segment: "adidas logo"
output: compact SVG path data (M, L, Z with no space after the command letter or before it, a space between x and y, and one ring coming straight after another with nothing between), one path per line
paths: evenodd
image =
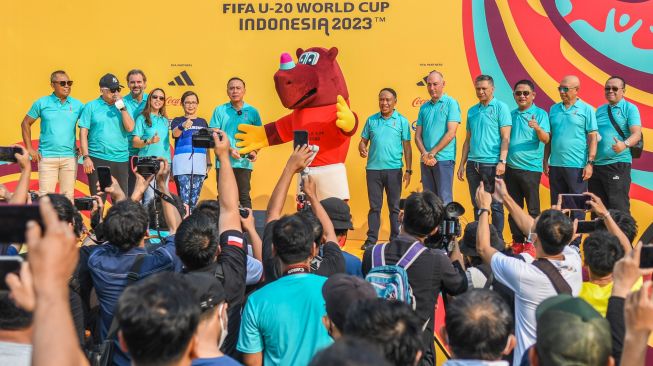
M427 81L428 75L427 73L427 75L423 77L424 78L415 84L418 86L425 86Z
M194 83L186 71L184 70L177 76L173 80L168 83L169 86L194 86Z

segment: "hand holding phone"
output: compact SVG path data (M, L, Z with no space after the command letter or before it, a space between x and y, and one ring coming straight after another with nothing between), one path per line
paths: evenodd
M111 172L110 167L104 166L98 166L96 169L100 186L100 192L104 192L106 188L111 186L112 184Z
M584 194L560 194L561 209L564 209L586 211L590 209L590 205L588 203L590 197Z
M309 143L309 138L308 131L304 130L297 130L293 131L293 148L295 148L298 146L308 145Z
M653 268L653 222L647 228L642 235L639 240L642 244L640 259L640 268Z
M19 276L20 269L23 262L22 257L18 256L0 256L0 291L4 291L9 290L5 280L6 276L10 273L14 273Z

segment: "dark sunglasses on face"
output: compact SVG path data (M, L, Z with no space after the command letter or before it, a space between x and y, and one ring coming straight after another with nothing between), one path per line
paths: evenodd
M62 87L69 86L69 87L73 85L73 81L54 81L53 84L57 84L61 86Z
M121 88L109 88L109 91L112 93L119 93L121 90Z
M616 92L622 88L616 87L606 87L604 88L605 92Z
M152 95L152 100L157 100L164 101L165 99L165 97L163 96L158 96Z
M516 91L515 90L514 95L519 97L523 95L524 96L528 96L530 95L530 91Z
M559 92L567 93L568 91L572 89L576 89L578 87L567 87L559 86L558 89Z

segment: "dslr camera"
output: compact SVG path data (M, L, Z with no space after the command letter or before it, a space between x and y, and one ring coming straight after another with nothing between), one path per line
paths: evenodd
M214 148L215 144L212 135L212 129L202 128L192 135L192 146L195 148ZM222 140L222 134L219 134L218 137L221 142Z
M78 198L74 198L74 206L80 211L89 211L93 209L93 202L96 200L92 197L82 197Z
M160 162L154 155L149 157L138 157L136 163L136 169L139 174L145 178L146 178L152 175L156 175L159 171L160 167Z

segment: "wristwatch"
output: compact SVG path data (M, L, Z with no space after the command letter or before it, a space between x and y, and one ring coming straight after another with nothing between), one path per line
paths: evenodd
M483 212L487 212L489 215L490 211L489 210L484 208L481 208L477 210L477 216L480 216Z
M503 160L499 160L499 164L500 163L506 164L507 162L507 160L505 159L501 159Z
M629 148L631 147L627 139L623 141L625 146L628 148Z
M413 171L412 169L407 169L405 172L412 175Z
M88 155L83 155L83 160L84 160L88 158L90 158L90 156Z
M593 166L595 162L595 161L590 159L590 160L587 161L587 165L588 164Z

